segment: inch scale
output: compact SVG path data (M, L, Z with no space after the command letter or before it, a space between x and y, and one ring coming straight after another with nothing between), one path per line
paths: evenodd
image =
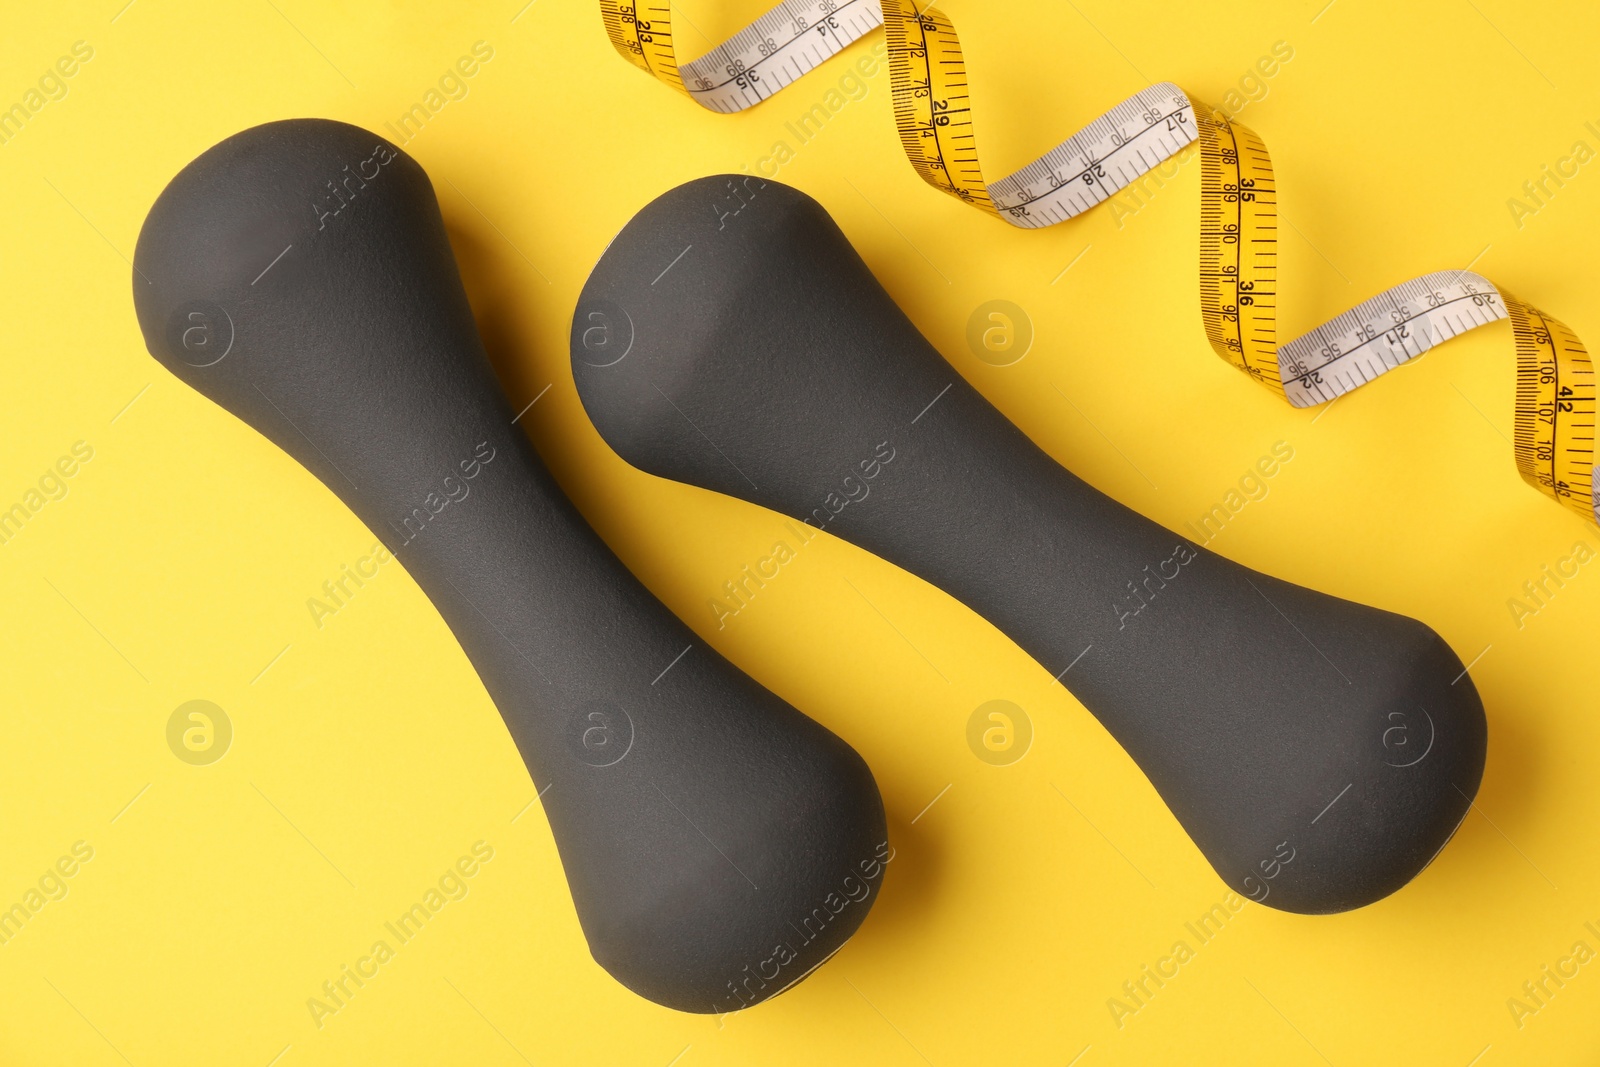
M1263 142L1248 128L1232 123L1218 113L1206 111L1199 120L1202 151L1200 274L1202 318L1208 338L1219 355L1269 388L1283 392L1280 353L1276 350L1277 256L1276 188L1269 155Z

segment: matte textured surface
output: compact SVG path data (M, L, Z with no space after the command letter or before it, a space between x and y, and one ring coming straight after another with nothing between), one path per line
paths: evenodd
M887 852L884 811L869 769L845 743L754 682L694 636L621 565L562 494L520 432L484 354L429 181L418 164L378 136L339 122L292 120L248 129L207 151L176 176L149 213L135 256L134 297L149 351L179 377L256 428L318 476L394 550L454 631L501 712L543 797L585 934L599 963L640 995L687 1012L728 1011L774 994L824 960L856 930L875 898Z
M1486 725L1481 703L1458 658L1432 630L1417 621L1318 593L1251 571L1186 541L1098 492L1052 461L946 364L891 301L819 204L792 188L739 175L702 179L665 194L640 213L607 249L580 297L573 327L573 368L580 396L601 434L624 458L646 471L744 498L812 523L895 562L964 601L1008 634L1078 696L1133 756L1223 879L1244 896L1291 912L1330 913L1366 905L1402 887L1437 854L1464 817L1484 770Z

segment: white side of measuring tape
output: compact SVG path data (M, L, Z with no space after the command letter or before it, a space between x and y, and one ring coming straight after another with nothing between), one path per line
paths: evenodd
M691 98L710 111L730 113L746 109L780 91L861 37L882 25L883 17L879 0L786 0L708 54L679 67L679 77Z
M1298 408L1330 401L1448 340L1477 327L1508 318L1505 301L1495 286L1482 276L1466 271L1448 271L1429 274L1391 289L1342 314L1281 348L1278 355L1285 396Z
M1002 218L1021 228L1042 228L1083 213L1129 185L1198 139L1192 104L1183 90L1173 83L1159 83L1129 98L1039 159L1006 178L986 187Z

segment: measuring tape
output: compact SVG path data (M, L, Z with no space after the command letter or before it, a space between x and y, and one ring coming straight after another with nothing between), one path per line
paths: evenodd
M668 2L647 6L639 0L599 0L609 37L623 57L711 111L732 114L768 98L880 25L885 31L896 125L911 166L931 185L1020 229L1043 228L1073 217L1103 202L1191 144L1198 144L1202 162L1200 274L1202 316L1207 338L1220 356L1298 408L1329 402L1461 333L1508 318L1516 341L1515 455L1523 479L1587 519L1600 523L1600 502L1593 453L1596 404L1594 370L1583 344L1568 327L1468 270L1437 272L1396 286L1281 347L1277 343L1277 221L1275 181L1268 149L1256 133L1164 82L1131 97L1034 162L992 185L984 181L976 147L964 59L954 27L944 15L903 0L786 0L711 52L681 67L676 62Z

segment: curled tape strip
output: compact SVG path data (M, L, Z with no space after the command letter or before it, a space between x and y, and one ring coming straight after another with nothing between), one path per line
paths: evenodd
M1436 272L1391 288L1281 347L1277 344L1277 219L1274 175L1266 145L1257 134L1167 82L1149 87L1119 105L1031 164L991 185L984 181L976 145L964 59L954 27L944 15L906 0L786 0L711 52L680 67L674 53L669 4L599 0L609 37L623 57L713 112L735 113L768 98L880 25L885 29L897 131L912 166L929 184L1021 229L1049 227L1093 208L1190 145L1198 143L1202 161L1200 276L1202 317L1207 337L1219 355L1299 408L1329 402L1459 334L1504 318L1511 322L1516 346L1515 454L1525 481L1584 517L1600 524L1593 451L1596 403L1593 366L1582 343L1567 326L1468 270Z

